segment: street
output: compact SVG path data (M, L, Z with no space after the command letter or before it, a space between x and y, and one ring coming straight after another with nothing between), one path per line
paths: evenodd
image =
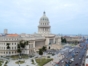
M85 48L86 49L87 48L86 45L88 42L84 43L80 43L80 46L82 47L75 47L73 51L69 53L70 52L64 52L64 54L65 58L64 58L59 62L57 62L59 63L55 65L58 66L81 66L83 58L86 52ZM71 63L67 63L70 62L71 57L72 58L75 60ZM77 52L78 52L77 55L76 52ZM75 56L73 58L73 55ZM76 55L74 55L74 54L76 54Z

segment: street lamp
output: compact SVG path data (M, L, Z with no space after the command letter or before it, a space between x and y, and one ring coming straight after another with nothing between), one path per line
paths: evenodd
M20 57L19 59L19 66L20 66Z
M20 62L21 56L19 54L19 66L20 66Z

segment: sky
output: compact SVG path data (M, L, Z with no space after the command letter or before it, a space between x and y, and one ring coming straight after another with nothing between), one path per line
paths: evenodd
M50 24L51 28L51 33L56 34L88 34L88 0L0 0L0 33L4 33L3 32L4 29L8 29L8 33L19 33L17 34L24 33L31 34L36 32L37 34L38 30L38 27L40 18L44 15L43 14L44 10L46 13L46 15L49 19Z

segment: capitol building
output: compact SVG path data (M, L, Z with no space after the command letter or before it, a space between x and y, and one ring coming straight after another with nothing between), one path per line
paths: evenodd
M21 40L28 41L29 41L28 45L25 46L25 50L22 51L23 54L31 55L35 53L35 52L39 50L39 48L44 47L42 46L46 46L48 50L49 46L51 49L60 49L61 44L60 46L61 42L61 37L57 35L51 33L51 28L50 23L48 17L47 17L45 12L43 12L43 16L40 18L38 28L38 32L33 34L24 34L26 33L20 34L12 34L8 33L8 30L6 29L5 28L4 33L0 34L0 56L15 55L16 55L18 54L17 50L17 46ZM7 43L11 44L9 45L10 47L10 49L7 49Z

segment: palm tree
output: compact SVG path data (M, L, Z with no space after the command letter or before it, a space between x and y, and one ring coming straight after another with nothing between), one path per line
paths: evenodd
M17 49L18 53L19 53L19 51L18 51L20 49L21 51L20 51L20 56L22 53L22 50L25 50L25 46L28 45L29 41L25 41L21 40L18 45L18 49L18 50Z
M29 41L26 41L24 43L25 46L28 45ZM27 54L27 51L26 54ZM26 48L24 47L24 48ZM26 50L26 49L25 49Z
M49 48L50 50L50 45Z
M47 50L45 46L43 46L42 49L44 51L46 51Z
M9 54L10 57L10 45L9 47L10 43L7 43L7 48L9 51L8 55Z
M41 49L39 49L39 55L42 56L43 54L43 50Z
M7 43L7 49L9 50L8 54L10 57L10 45L9 47L10 43ZM8 57L8 59L9 59L9 58Z
M17 46L17 49L18 47L17 51L19 54L20 57L21 53L21 47L19 43Z
M19 66L20 66L20 62L21 54L22 50L21 52L21 45L19 43L17 46L17 51L19 54Z

